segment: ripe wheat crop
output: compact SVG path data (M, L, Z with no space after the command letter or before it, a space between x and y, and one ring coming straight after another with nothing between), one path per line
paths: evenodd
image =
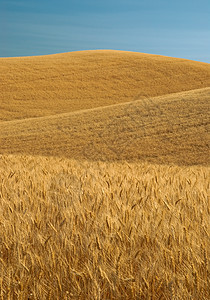
M190 90L208 87L210 84L210 71L209 64L182 59L138 53L119 51L84 51L37 57L7 58L0 58L0 120L6 120L23 119L33 117L49 116L55 114L63 113L127 102L145 95L149 97Z
M210 71L209 64L147 54L116 51L84 51L49 56L17 58L0 58L0 280L0 300L36 300L55 299L116 300L178 299L209 300L209 201L207 193L209 186L209 117Z
M24 156L12 156L0 155L0 299L205 299L209 299L208 265L209 211L207 192L208 188L209 168L201 166L185 167L158 165L146 163L109 162L82 162L57 158Z
M168 95L152 98L145 98L138 100L106 107L85 110L72 113L60 114L53 116L0 122L0 153L5 154L28 154L48 156L55 156L78 159L112 161L120 160L135 161L147 161L158 164L195 165L209 165L210 161L208 140L209 116L208 112L210 93L210 88L201 89Z

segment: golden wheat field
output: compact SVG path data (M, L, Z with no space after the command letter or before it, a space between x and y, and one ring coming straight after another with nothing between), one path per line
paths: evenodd
M172 58L162 56L119 51L109 51L84 51L53 55L36 57L8 58L0 58L0 72L1 76L0 85L0 89L1 93L0 97L0 120L9 120L33 117L38 117L98 107L127 102L145 96L150 97L201 88L210 87L210 71L209 64L182 59Z
M210 176L209 161L209 128L210 68L209 64L180 59L137 53L118 51L85 51L79 52L37 57L13 58L0 58L0 254L0 299L43 300L47 299L130 300L153 299L180 300L184 299L205 300L210 299L209 264L209 180Z
M1 198L1 298L6 295L11 299L148 299L208 299L208 207L207 194L209 169L204 167L184 167L152 165L147 163L135 164L122 163L82 162L61 159L24 156L2 156L0 165L1 175L0 197Z
M2 142L0 146L0 152L10 154L21 153L37 155L50 155L69 158L94 160L113 161L117 160L138 161L148 161L154 163L185 165L200 164L205 165L209 164L209 146L208 142L209 132L209 110L210 88L205 88L191 91L178 93L152 98L146 98L121 104L92 109L84 110L72 113L59 114L52 116L0 122L0 138Z

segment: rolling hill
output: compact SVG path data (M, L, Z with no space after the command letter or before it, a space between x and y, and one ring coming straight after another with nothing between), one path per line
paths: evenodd
M210 88L205 88L196 90L151 98L145 98L127 103L69 113L46 117L32 118L23 120L5 121L0 123L0 153L20 153L38 155L56 156L79 159L111 161L119 160L136 161L147 161L155 163L186 165L194 165L198 164L205 165L209 164L209 147L208 142L209 118L208 107L209 109Z
M136 53L116 51L86 51L38 57L12 58L0 58L0 264L0 299L91 299L158 299L209 299L209 203L208 199L209 179L209 135L210 65L187 60Z
M210 69L209 64L174 58L146 54L118 51L104 51L86 51L36 57L10 58L0 58L0 121L44 116L116 104L131 101L138 98L156 96L206 87L210 86Z

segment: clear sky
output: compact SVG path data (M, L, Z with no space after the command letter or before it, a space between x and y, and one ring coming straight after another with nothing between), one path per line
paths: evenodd
M124 50L156 54L191 59L210 63L210 0L204 0L0 0L0 57L17 56L40 55L91 49L107 49Z

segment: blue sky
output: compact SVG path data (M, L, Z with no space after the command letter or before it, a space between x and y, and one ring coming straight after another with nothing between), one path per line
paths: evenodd
M171 56L191 59L210 63L210 23L208 19L210 14L210 0L204 0L84 0L0 0L0 57L17 56L40 55L91 49L109 49L133 51Z

